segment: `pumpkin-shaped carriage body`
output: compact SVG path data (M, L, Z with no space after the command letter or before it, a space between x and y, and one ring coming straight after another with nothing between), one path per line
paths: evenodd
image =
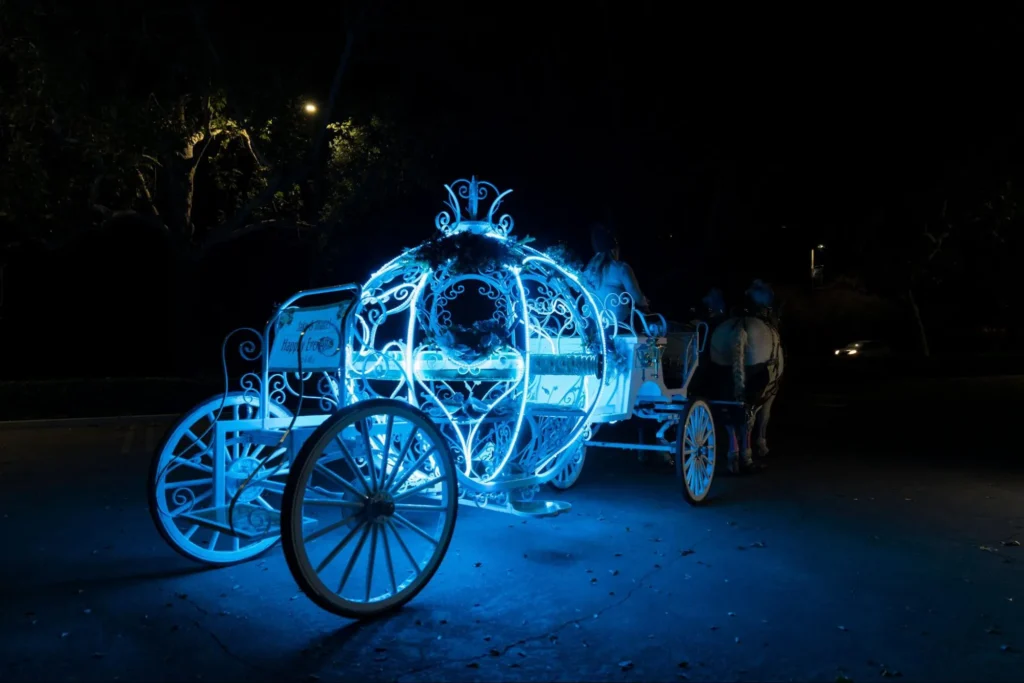
M374 274L364 286L352 325L347 368L348 389L358 401L373 397L400 398L424 411L438 426L456 459L461 494L481 504L524 513L555 513L565 508L553 502L530 503L538 486L556 477L580 451L603 384L605 335L596 301L571 268L513 238L511 216L496 214L504 195L491 184L469 179L448 186L450 210L437 215L438 237L398 256ZM485 215L481 212L482 201L490 205Z

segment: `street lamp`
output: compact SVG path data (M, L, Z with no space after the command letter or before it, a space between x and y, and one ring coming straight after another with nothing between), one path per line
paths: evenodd
M304 111L308 114L315 114L318 109L315 103L309 102L304 105Z
M816 253L825 249L825 244L818 244L817 246L811 249L811 258L810 262L811 270L811 276L812 290L817 280L821 279L821 267L816 265Z

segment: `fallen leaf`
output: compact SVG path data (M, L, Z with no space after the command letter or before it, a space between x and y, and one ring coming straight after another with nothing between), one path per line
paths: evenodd
M689 668L689 662L685 660L682 661L677 664L679 668L685 669Z
M727 613L727 616L731 617L735 617L736 615L736 613L731 611Z
M592 577L590 581L591 584L595 584L597 583L597 579L596 577Z
M755 548L765 548L766 544L762 541L758 541L753 543L752 543L750 547Z
M993 553L997 553L998 551L997 549L987 546L981 545L983 546L979 546L979 549L983 551Z
M1014 540L1008 540L1002 542L1002 546L1013 547L1017 547L1021 546L1020 541Z
M843 626L844 625L840 625L836 628L841 631L846 631L848 630L847 627Z
M740 643L740 639L739 637L735 637L734 640L735 643Z
M617 557L621 557L622 555L622 553L615 553L614 556Z
M482 566L482 562L475 562L473 566L477 568L481 566Z
M626 671L632 669L634 665L631 660L622 660L618 664L622 671Z
M745 551L747 547L743 546L737 546L736 550Z
M609 572L612 576L616 576L619 575L619 571L617 570L609 570Z
M478 662L470 662L466 664L466 667L469 668L478 669L480 665L479 664Z
M687 556L695 553L696 552L692 549L686 549L680 551L681 556Z
M497 657L501 655L501 651L496 648L491 648L489 651L490 656Z
M1011 653L1016 652L1017 650L1011 646L1004 644L1000 646L1000 650L1004 652Z

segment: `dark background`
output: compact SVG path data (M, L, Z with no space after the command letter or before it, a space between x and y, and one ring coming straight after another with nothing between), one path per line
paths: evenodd
M195 376L216 372L220 337L238 325L261 326L277 301L306 286L360 280L399 250L430 238L447 182L472 174L516 191L503 205L516 219L515 235L532 235L543 248L563 241L583 259L590 257L587 226L596 219L616 226L628 260L657 309L682 318L711 285L725 288L731 305L755 276L776 285L789 353L812 358L859 337L880 337L909 356L1017 351L1023 343L1014 271L1022 253L1017 201L1022 153L1017 91L1019 15L1002 8L988 16L901 10L772 11L748 7L721 13L663 3L293 3L273 10L218 3L63 2L7 2L4 6L4 174L2 335L5 379L105 376ZM148 213L133 171L151 174L155 206L170 206L170 190L160 193L183 135L168 112L176 98L196 100L217 92L240 129L272 116L281 125L259 143L276 161L259 170L238 141L212 146L196 172L191 223L175 226L170 212ZM381 162L365 162L360 175L331 169L317 122L385 122ZM303 207L241 210L257 192L244 183L272 183L280 173L300 180ZM103 183L105 213L87 190L101 168L119 179ZM823 281L812 288L809 251L820 243ZM332 189L350 183L341 211L324 211ZM332 81L349 40L352 48L331 108ZM299 113L303 101L321 107L312 124ZM160 167L140 165L145 155L161 159ZM924 347L914 305L927 332Z

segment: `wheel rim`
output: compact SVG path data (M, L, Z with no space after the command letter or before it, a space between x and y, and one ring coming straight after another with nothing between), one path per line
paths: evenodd
M368 615L399 605L423 588L432 576L447 549L454 526L457 504L457 475L443 439L434 426L408 407L356 405L321 437L302 463L288 524L299 572L314 593L345 614Z
M702 402L696 402L688 412L684 428L682 452L683 470L683 477L688 493L696 500L702 500L708 493L714 472L716 449L714 427L709 408Z
M258 418L259 398L230 393L225 399L215 398L198 406L179 421L162 446L156 466L153 484L157 520L171 542L188 555L204 561L219 563L241 561L262 552L276 542L278 536L254 539L242 537L201 525L187 516L210 508L227 507L236 499L236 504L229 523L238 526L244 524L247 513L258 507L275 514L279 510L287 473L286 450L242 442L241 431L227 432L224 440L225 462L224 498L215 501L214 478L214 425L219 416L220 421ZM286 409L272 401L268 411L271 417L291 417Z

